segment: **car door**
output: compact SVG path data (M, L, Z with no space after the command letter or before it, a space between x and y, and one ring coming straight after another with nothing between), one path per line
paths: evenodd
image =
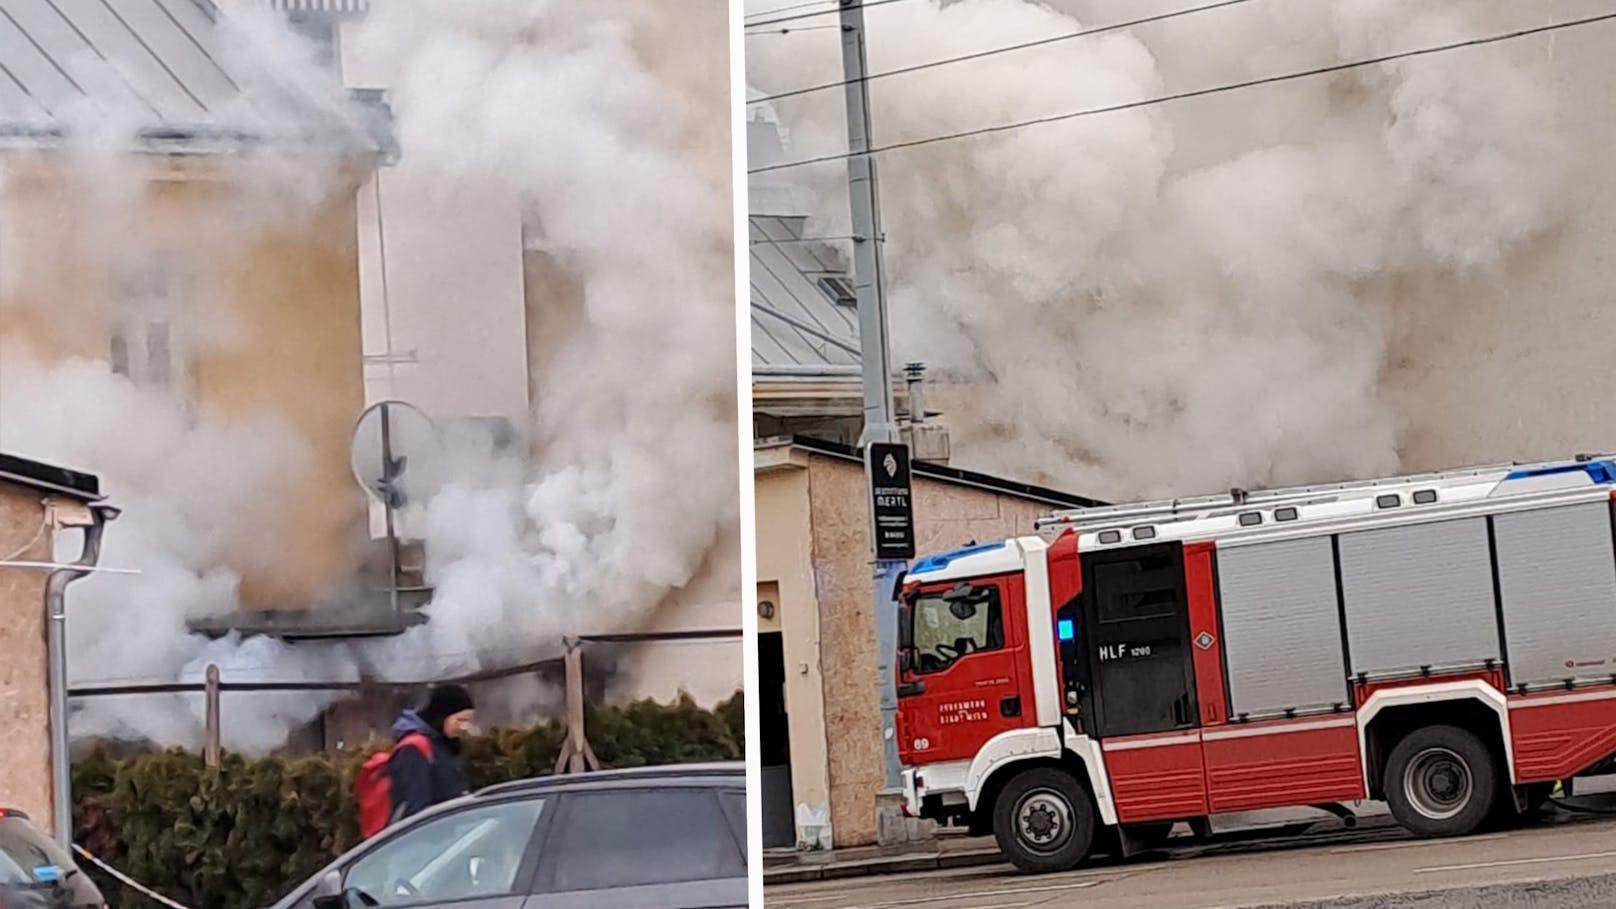
M350 905L457 909L520 909L537 867L537 847L555 801L547 796L532 795L469 805L464 809L432 817L395 834L342 869L342 887Z
M747 906L746 856L744 830L738 837L716 787L710 785L638 785L574 791L562 795L541 851L538 871L526 909L580 909L608 905L616 909L711 909Z

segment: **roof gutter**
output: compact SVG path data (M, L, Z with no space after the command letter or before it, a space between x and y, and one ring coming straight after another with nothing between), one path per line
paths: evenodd
M53 798L53 836L63 849L71 854L73 834L73 820L67 708L68 701L65 594L69 585L91 573L98 562L105 525L119 516L120 511L110 505L90 505L88 523L74 522L85 530L80 557L68 567L57 568L50 573L46 584L45 605L48 621L49 726L51 739Z

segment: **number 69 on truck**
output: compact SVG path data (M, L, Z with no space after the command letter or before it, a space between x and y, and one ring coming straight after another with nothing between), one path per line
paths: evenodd
M921 558L900 581L897 727L906 813L993 832L1009 861L1029 872L1064 870L1082 863L1098 845L1128 853L1157 843L1181 820L1203 829L1214 814L1384 799L1396 821L1419 836L1457 836L1541 805L1557 781L1616 769L1616 459L1580 456L1565 461L1487 466L1352 482L1081 509L1040 520L1040 533Z

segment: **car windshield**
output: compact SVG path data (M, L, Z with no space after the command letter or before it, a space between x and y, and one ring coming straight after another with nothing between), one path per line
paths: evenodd
M973 652L998 649L1004 645L998 586L992 584L972 586L962 584L952 589L920 592L913 596L908 613L912 623L911 638L918 671L923 674L942 671L959 659Z

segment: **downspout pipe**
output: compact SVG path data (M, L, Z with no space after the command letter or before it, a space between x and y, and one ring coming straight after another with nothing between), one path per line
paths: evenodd
M71 855L73 835L73 804L71 788L70 739L67 726L68 700L67 664L66 589L70 584L91 573L98 562L105 525L118 517L119 509L104 505L91 505L92 522L84 528L83 548L79 557L70 567L58 568L49 574L46 586L45 603L48 620L49 725L51 735L54 839Z

